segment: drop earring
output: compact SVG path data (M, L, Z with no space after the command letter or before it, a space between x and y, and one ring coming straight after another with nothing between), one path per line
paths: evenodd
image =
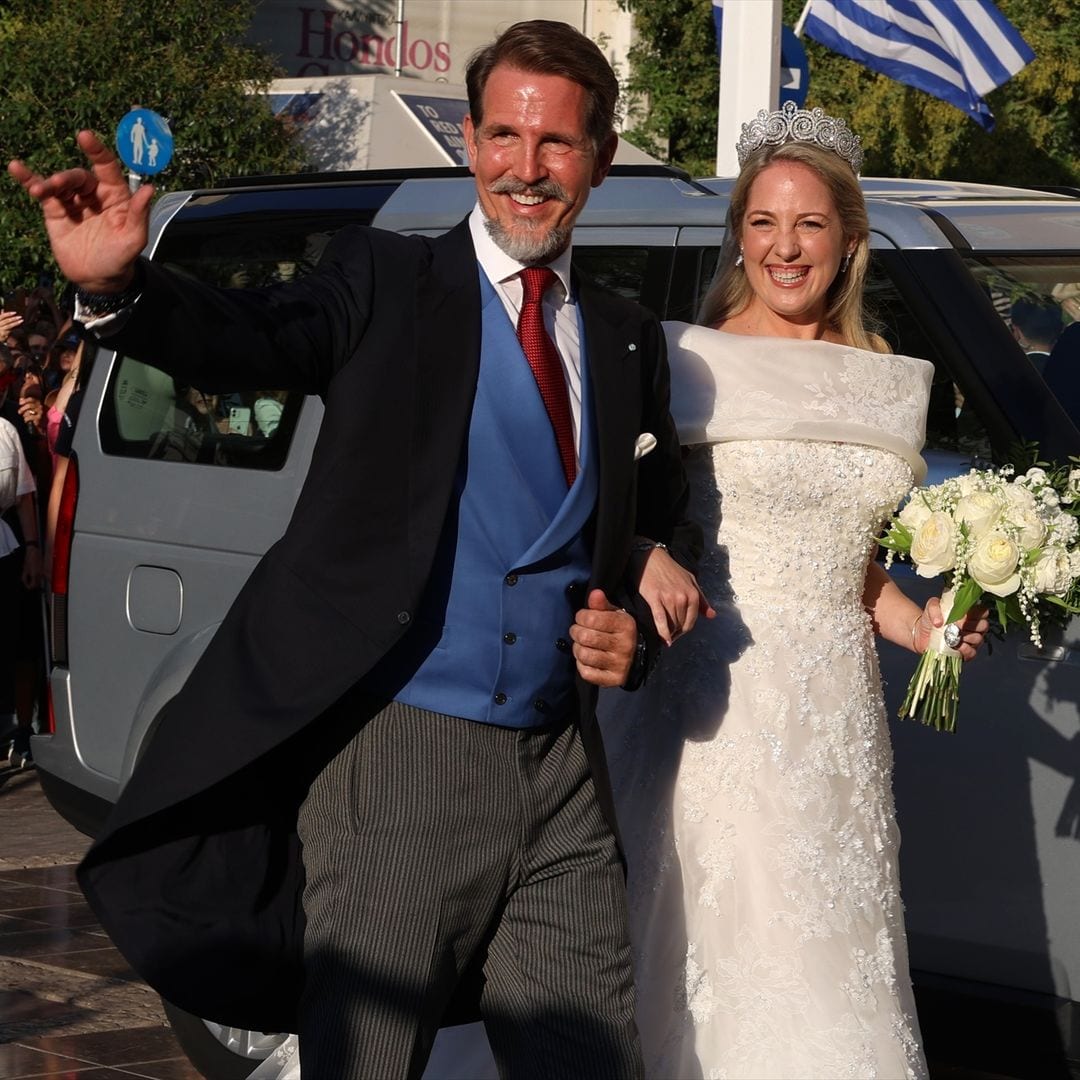
M840 272L845 274L848 269L850 262L851 257L850 252L844 256L841 265Z
M740 250L734 264L736 267L740 267L744 264L744 259L743 252Z

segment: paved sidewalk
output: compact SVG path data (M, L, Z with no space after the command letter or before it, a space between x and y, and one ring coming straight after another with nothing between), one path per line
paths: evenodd
M0 764L0 1080L42 1077L100 1080L141 1077L153 1080L198 1080L199 1074L187 1061L167 1024L158 996L137 978L111 944L82 897L74 878L74 867L90 841L65 823L47 804L33 769L15 773Z

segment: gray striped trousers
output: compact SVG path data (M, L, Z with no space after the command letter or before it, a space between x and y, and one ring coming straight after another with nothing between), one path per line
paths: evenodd
M578 728L571 722L527 731L496 727L392 703L367 721L313 782L298 819L307 879L304 897L307 924L300 1046L303 1080L379 1080L420 1076L446 1008L467 971L482 970L481 1011L501 1075L519 1080L547 1078L629 1078L641 1075L622 871L612 833L598 806Z

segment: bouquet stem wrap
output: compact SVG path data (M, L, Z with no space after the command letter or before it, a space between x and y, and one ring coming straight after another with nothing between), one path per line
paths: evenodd
M959 699L959 685L962 662L961 654L944 643L944 626L932 628L927 648L921 657L910 683L900 710L900 717L917 719L939 731L955 732ZM955 599L955 590L947 590L941 598L942 610L951 615Z

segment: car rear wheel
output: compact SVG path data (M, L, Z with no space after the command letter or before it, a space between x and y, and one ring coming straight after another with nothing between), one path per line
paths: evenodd
M207 1080L245 1080L260 1062L266 1058L287 1038L286 1034L257 1032L223 1026L197 1017L162 999L165 1011L178 1041L191 1062Z

